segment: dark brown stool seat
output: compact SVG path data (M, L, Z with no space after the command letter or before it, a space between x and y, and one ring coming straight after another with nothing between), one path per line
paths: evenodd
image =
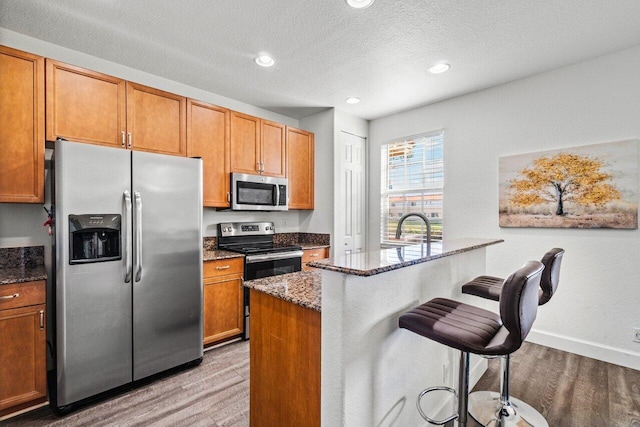
M539 305L543 305L549 301L555 292L558 285L560 268L564 250L560 248L553 248L542 257L541 261L544 266L544 270L540 285L539 298ZM499 300L504 279L499 277L484 275L475 278L462 286L462 293L468 294L495 301Z
M418 411L428 422L440 425L457 418L459 426L466 426L467 416L469 361L469 353L492 356L501 356L510 354L519 348L530 330L535 319L538 305L538 293L543 267L542 263L535 261L529 261L505 280L501 290L500 305L500 315L475 306L444 298L435 298L401 315L399 319L399 326L432 340L461 351L459 384L458 391L458 413L444 420L433 420L424 415L420 406L420 399L429 392L436 389L454 391L445 387L433 387L422 392L418 398Z
M496 418L496 414L500 412L505 408L512 408L513 415L505 419L502 425L507 426L518 426L522 424L537 427L548 427L548 424L542 415L534 408L525 402L510 396L509 389L509 358L506 356L501 358L501 389L500 393L489 391L475 391L469 395L469 405L468 409L471 416L483 425L491 424ZM564 252L562 248L553 248L544 255L541 261L544 266L538 294L538 305L545 305L556 292L559 281L560 268ZM468 294L495 301L500 300L504 280L498 277L485 275L477 277L462 286L462 293Z

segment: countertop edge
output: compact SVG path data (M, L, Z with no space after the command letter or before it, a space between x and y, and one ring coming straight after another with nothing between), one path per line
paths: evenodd
M310 262L308 266L324 270L332 271L355 276L367 277L407 267L414 265L431 261L461 253L485 247L504 242L504 239L485 239L473 238L471 239L459 239L443 242L451 244L461 240L483 240L483 241L456 249L449 250L439 254L426 256L424 257L394 264L377 267L365 270L336 265L334 259L321 260ZM394 250L393 249L382 249L376 252Z

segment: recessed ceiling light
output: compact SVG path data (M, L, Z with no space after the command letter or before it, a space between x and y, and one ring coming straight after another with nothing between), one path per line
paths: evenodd
M369 6L373 3L374 0L346 0L347 4L353 8L358 9L363 9Z
M275 62L273 58L271 56L267 55L260 55L262 56L258 56L255 60L255 63L263 67L269 67L273 66Z
M446 63L438 63L429 68L428 71L434 74L437 74L442 73L446 71L450 68L450 65Z
M349 104L356 104L360 102L360 98L356 97L350 97L346 99L345 102Z

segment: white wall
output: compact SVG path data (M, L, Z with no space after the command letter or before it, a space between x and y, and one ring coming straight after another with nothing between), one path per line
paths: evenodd
M505 276L529 259L539 259L546 250L557 246L566 249L558 292L550 303L540 308L530 340L640 370L640 343L632 343L632 327L640 327L640 230L499 228L498 223L498 158L502 156L636 138L640 138L640 45L633 48L453 99L372 121L370 125L370 166L372 171L380 165L380 145L392 138L445 128L444 147L445 171L444 224L446 237L502 237L506 242L487 249L487 271L491 274ZM379 175L371 172L369 238L379 242Z

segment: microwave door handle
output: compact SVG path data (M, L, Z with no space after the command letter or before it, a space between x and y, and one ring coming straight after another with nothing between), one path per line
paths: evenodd
M274 205L274 206L278 206L280 201L280 186L277 184L275 184L276 190L276 199Z
M133 221L132 214L132 206L131 195L129 191L125 190L123 194L125 205L125 213L126 211L125 222L126 229L125 233L126 243L123 247L125 254L125 275L124 282L128 284L131 280L132 274L132 222Z
M141 195L138 191L134 192L136 225L135 253L136 254L135 261L135 281L138 282L141 280L143 268L142 261L142 204Z

